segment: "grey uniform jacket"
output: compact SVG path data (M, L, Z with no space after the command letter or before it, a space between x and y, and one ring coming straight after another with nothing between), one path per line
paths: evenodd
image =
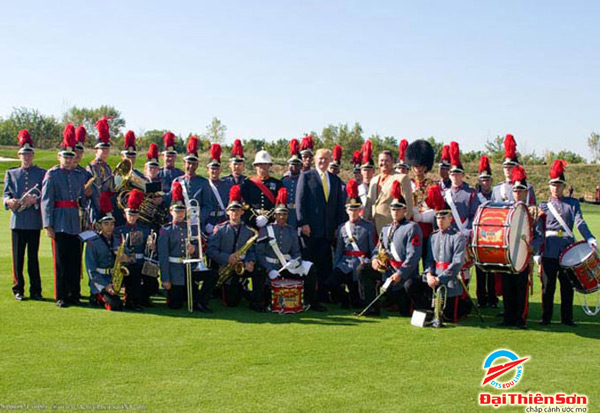
M157 241L157 249L162 282L169 282L173 285L177 286L181 286L185 285L185 265L181 262L170 262L170 258L181 259L185 258L186 254L187 225L185 221L179 224L171 223L161 227Z
M286 260L297 259L301 263L301 254L297 230L291 226L287 224L283 226L271 224L276 241L281 253L285 256ZM268 271L273 270L278 270L282 267L278 258L270 244L271 238L268 238L267 225L259 230L259 237L257 242L255 251L258 264Z
M85 258L86 268L88 273L90 290L91 294L97 294L102 292L106 286L112 282L112 276L110 271L114 265L115 257L115 251L118 247L113 236L109 240L99 235L97 235L86 242Z
M10 199L20 199L24 193L37 185L38 194L41 192L43 179L46 172L47 171L34 165L29 168L18 167L7 170L5 175L3 199L5 209L9 209L6 202ZM32 230L41 230L42 226L42 220L40 208L40 198L37 203L27 208L20 212L14 211L11 214L10 229Z
M351 241L352 238L361 252L365 253L364 258L368 259L372 251L374 250L377 243L377 236L374 225L361 218L355 223L350 223L351 233L347 233L346 223L342 224L337 231L337 239L333 262L333 267L341 270L344 274L353 273L356 281L356 270L361 261L360 257L347 255L343 255L345 251L355 251Z
M427 272L431 272L439 278L441 284L448 288L448 297L453 297L462 294L463 290L460 282L457 278L463 265L466 251L466 237L459 233L452 227L444 231L437 230L431 236L428 243L428 248L425 266Z
M466 228L471 230L473 220L479 205L479 199L477 198L475 190L469 187L467 183L463 183L461 187L457 187L453 186L446 191L450 194L456 206L458 214L464 223L466 221ZM453 221L453 226L457 228L456 223Z
M208 238L208 247L206 253L207 257L213 260L220 266L227 265L229 256L243 246L254 234L249 227L243 224L232 226L229 221L221 224L217 225L215 232ZM244 262L256 261L255 248L254 244L241 260Z
M84 194L85 175L77 169L71 170L66 169L56 166L47 171L43 182L41 204L43 228L52 227L57 232L61 232L73 235L77 235L81 232L81 228L79 214L79 207L74 205L64 206L64 202L72 203L73 201L78 204L85 199Z
M492 193L492 200L495 202L513 202L514 200L512 192L513 182L505 181L494 186ZM533 187L528 183L528 190L527 205L536 205L536 199Z

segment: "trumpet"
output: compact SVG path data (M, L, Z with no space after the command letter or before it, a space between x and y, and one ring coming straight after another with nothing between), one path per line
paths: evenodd
M239 276L243 275L245 271L245 267L243 261L240 260L245 255L255 242L257 240L259 233L254 228L249 228L254 234L241 248L234 252L236 258L239 260L233 265L229 264L219 269L219 277L216 286L219 287L232 276L234 272Z
M432 302L432 306L434 309L434 316L432 322L432 327L437 328L444 327L442 319L443 318L442 313L445 308L447 300L447 287L444 285L439 285L437 289L433 293Z
M36 184L35 185L23 194L18 200L19 204L21 204L19 208L18 207L17 212L21 212L26 209L34 205L36 209L40 207L37 205L37 201L41 196L41 192L38 187L40 185ZM31 196L35 198L36 199L36 203L27 206L23 205L24 202L27 197L27 196Z

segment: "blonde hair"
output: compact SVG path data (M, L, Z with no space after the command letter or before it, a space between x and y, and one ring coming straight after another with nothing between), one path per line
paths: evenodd
M319 148L316 152L316 156L319 156L319 154L322 154L330 158L332 157L332 152L330 149L326 148Z

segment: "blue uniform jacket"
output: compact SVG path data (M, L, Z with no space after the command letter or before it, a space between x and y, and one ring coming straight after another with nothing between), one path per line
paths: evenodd
M102 292L106 286L112 282L112 274L108 271L113 268L115 260L115 250L118 249L118 244L113 236L108 240L99 234L86 242L85 259L86 269L88 273L90 290L91 294L97 294Z
M81 228L79 214L79 207L75 206L59 207L56 203L60 201L75 201L79 204L85 202L84 191L85 177L83 173L76 169L70 170L56 166L46 172L42 187L42 192L41 205L43 228L52 227L57 232L62 232L73 235L77 235L81 232Z
M301 174L291 175L292 174L282 177L282 182L288 193L288 200L287 206L289 213L288 224L294 228L298 228L298 222L296 214L296 207L295 202L298 180Z
M368 260L371 253L374 250L377 243L377 236L375 228L371 223L361 218L354 224L350 222L351 230L351 234L347 234L346 223L342 224L337 230L336 245L333 261L333 268L339 268L344 274L353 273L356 280L356 268L361 263L359 257L344 255L344 251L355 251L350 240L350 236L353 238L360 251L365 253L364 258Z
M216 262L220 267L228 264L229 256L240 248L255 234L244 224L237 225L235 229L228 221L217 226L215 232L208 238L208 247L206 253L207 257ZM255 248L254 244L243 258L241 257L243 262L256 261ZM235 232L239 230L239 234L236 242L235 237Z
M8 199L20 199L23 194L37 185L37 189L41 192L43 179L46 172L47 171L34 165L29 168L18 167L7 170L5 174L3 200L5 209L9 209L6 203ZM42 220L40 208L40 198L37 203L27 208L21 212L11 212L10 229L35 230L42 230Z
M301 263L301 254L297 230L288 224L282 226L274 224L271 224L276 241L281 253L285 256L286 260L296 259ZM278 270L282 267L274 251L270 244L271 238L268 238L267 227L260 228L258 241L255 245L255 252L258 264L267 270L267 274L271 270Z

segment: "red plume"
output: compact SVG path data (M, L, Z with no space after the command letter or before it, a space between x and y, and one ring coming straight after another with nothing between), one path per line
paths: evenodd
M108 119L111 119L111 117L105 115L101 119L97 121L95 125L97 129L98 133L98 140L106 144L110 142L110 137Z
M395 181L394 181L392 185L391 194L394 199L400 199L401 196L402 198L402 190L401 183L397 180Z
M106 214L113 211L113 205L112 205L110 192L106 191L102 191L101 193L100 200L99 204L101 213Z
M561 175L564 175L565 169L567 165L567 161L560 159L555 159L553 163L549 175L551 179L554 179L561 178Z
M434 184L429 186L427 190L427 196L425 201L428 207L437 211L445 209L446 207L445 201L442 194L442 189L438 184Z
M187 147L187 152L188 154L192 154L196 156L198 155L198 140L196 136L190 136L188 140Z
M77 127L75 132L76 140L77 143L85 144L87 133L87 132L84 126L80 126L78 127Z
M514 159L516 159L516 146L517 148L516 142L512 134L507 134L504 141L505 153L505 158Z
M243 151L243 147L240 139L235 139L233 143L233 144L231 152L232 155L239 158L243 158L244 156Z
M408 146L408 141L405 139L404 139L400 141L398 149L399 149L399 158L401 162L404 162L405 158L406 149Z
M241 202L242 197L240 185L235 185L231 187L229 194L229 201L230 203L234 201Z
M158 160L159 153L159 149L157 144L155 143L151 143L148 150L147 155L146 155L148 160L153 160L151 159Z
M512 172L512 180L513 182L518 181L522 181L527 178L526 173L523 167L522 167L518 165L516 166L515 166Z
M305 135L302 140L301 145L301 150L305 150L308 149L312 150L314 145L313 139L311 135Z
M75 129L74 125L70 124L67 124L63 132L63 141L62 146L66 148L67 147L69 147L74 148L76 143L75 136Z
M488 157L486 156L481 156L479 164L478 172L481 173L485 172L490 173L491 173L490 162Z
M342 146L338 144L336 144L333 150L333 160L339 164L340 161L342 157Z
M221 145L217 143L213 143L210 148L210 159L215 160L220 163L222 150Z
M352 179L347 182L346 187L347 195L347 199L358 199L359 195L358 194L358 182L354 179Z
M124 145L125 149L129 148L130 147L134 147L135 149L135 143L136 139L135 135L133 131L129 130L126 134L124 140Z
M26 144L28 144L33 147L33 142L31 137L30 134L27 129L21 129L18 133L18 138L19 146L22 147Z
M363 155L363 164L366 164L371 160L372 156L372 150L373 152L372 144L370 140L367 140L363 145L362 149Z
M172 132L168 131L163 135L163 140L165 149L170 147L174 147L175 141L175 136Z
M282 204L287 205L288 199L288 195L287 188L283 187L281 188L280 188L277 194L276 202L274 203L278 204Z
M442 147L441 156L441 161L446 163L450 163L451 158L450 157L450 147L449 145L445 145Z
M175 180L172 184L171 193L172 191L172 200L173 202L178 201L184 201L183 190L183 189L180 182L176 181Z
M143 191L137 189L133 189L130 193L128 199L128 208L130 209L139 210L140 207L143 201L144 201L145 195Z
M459 144L456 142L451 142L450 145L450 164L453 166L459 166L461 165Z
M295 138L291 140L289 144L289 152L291 156L295 155L299 155L298 154L300 150L300 145L297 139L296 140Z
M360 150L356 150L353 154L352 158L352 162L354 165L362 163L361 162L362 158L362 154Z

